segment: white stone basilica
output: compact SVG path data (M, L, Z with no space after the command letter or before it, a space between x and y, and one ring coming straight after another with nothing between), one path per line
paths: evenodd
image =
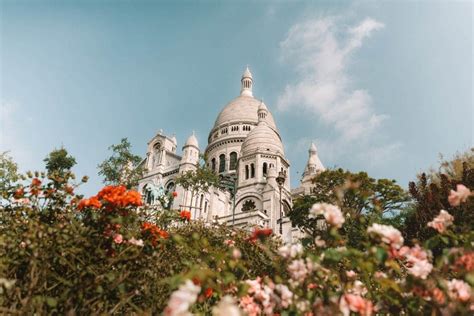
M140 181L138 189L144 194L146 204L158 204L156 196L173 190L179 193L171 208L191 210L192 218L212 222L218 222L241 227L252 228L256 226L272 228L277 235L282 227L282 237L286 242L298 237L298 231L292 227L290 221L285 215L292 205L292 196L308 193L311 186L311 179L324 168L317 154L316 146L311 143L308 162L303 174L300 187L290 190L290 165L285 156L282 140L271 113L263 102L253 97L253 77L248 67L242 75L240 95L225 106L219 114L208 136L208 144L204 152L207 166L223 177L235 180L236 191L235 200L228 190L212 187L209 192L193 196L180 187L175 187L175 178L180 174L196 168L201 151L194 133L188 138L182 149L182 155L177 155L177 140L160 132L148 142L147 156L142 163L148 171ZM281 211L284 216L281 224Z

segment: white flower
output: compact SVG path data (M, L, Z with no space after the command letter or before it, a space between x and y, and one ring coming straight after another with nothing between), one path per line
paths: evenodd
M380 237L383 242L397 249L399 249L403 244L404 240L401 234L398 230L391 226L374 223L369 227L367 231L369 234L374 233Z
M447 227L451 226L453 223L454 217L444 210L441 210L438 216L435 217L432 221L427 224L428 227L432 227L440 233L444 233L446 231Z
M192 281L188 280L178 288L179 289L172 293L167 306L165 310L165 315L170 316L178 316L189 315L188 311L190 306L194 304L201 290L200 286L195 285Z
M293 280L297 282L302 283L310 271L308 271L307 267L304 260L303 259L299 259L297 260L293 260L288 266L288 272L289 272L292 279Z
M448 286L449 295L454 299L465 302L469 300L471 296L471 289L469 285L463 281L461 280L454 279L452 280L447 282Z
M323 215L325 219L328 224L337 228L340 228L345 221L344 217L339 207L331 204L325 203L317 203L312 206L309 212L309 218L316 218L320 215Z
M144 245L144 241L141 239L135 239L133 236L130 240L129 238L128 244L129 243L136 246L143 247Z
M236 300L232 297L227 295L221 299L217 305L213 307L212 311L212 315L215 316L239 316L243 315L240 309L236 304Z
M281 300L280 304L283 308L287 308L291 305L293 296L293 294L286 285L281 284L277 284L279 285L276 285L276 289L281 295Z
M285 245L279 248L278 251L281 256L285 258L294 258L303 253L303 246L299 243L291 245Z

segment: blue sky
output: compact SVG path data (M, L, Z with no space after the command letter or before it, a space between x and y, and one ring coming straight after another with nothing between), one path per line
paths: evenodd
M342 167L354 171L365 170L375 177L395 178L405 188L418 172L436 166L440 153L448 157L473 145L473 4L469 1L400 1L394 2L310 1L238 1L0 1L0 151L9 150L23 170L43 169L43 157L53 149L64 145L77 160L76 174L90 176L92 180L81 189L87 194L94 194L102 186L95 167L108 156L107 147L127 136L136 154L144 155L147 141L160 129L177 136L180 147L194 129L203 150L206 146L207 135L222 107L239 93L241 74L248 63L254 75L254 96L263 99L273 114L282 135L287 155L291 162L293 187L297 184L307 159L307 150L311 141L316 142L321 160L328 167Z

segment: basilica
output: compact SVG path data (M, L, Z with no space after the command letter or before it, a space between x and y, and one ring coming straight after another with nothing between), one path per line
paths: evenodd
M193 219L251 229L255 227L271 228L287 242L298 238L298 232L285 215L292 208L292 198L310 191L312 178L325 168L318 157L316 146L312 143L309 150L309 157L299 187L290 189L290 164L285 155L282 139L271 113L265 103L253 96L253 75L247 67L242 76L240 95L228 103L219 113L209 134L206 148L202 151L194 133L187 139L180 154L176 151L178 147L177 139L160 131L148 142L147 153L142 163L147 171L139 183L139 189L143 194L146 203L151 204L159 203L156 195L174 191L178 194L171 208L189 210ZM226 187L212 188L207 192L193 193L175 185L176 176L195 169L200 160L200 154L204 154L206 165L223 179Z

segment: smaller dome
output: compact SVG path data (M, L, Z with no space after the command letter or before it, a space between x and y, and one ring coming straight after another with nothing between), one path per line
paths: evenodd
M268 109L262 100L258 108L258 111L268 111Z
M193 133L191 136L190 135L186 142L184 146L185 147L189 146L193 146L199 148L198 141L196 137L195 136L194 130Z
M254 152L258 151L262 152L279 153L284 156L284 150L283 145L280 138L276 132L263 121L261 121L257 127L256 127L248 134L243 143L241 149L242 156L245 156Z

